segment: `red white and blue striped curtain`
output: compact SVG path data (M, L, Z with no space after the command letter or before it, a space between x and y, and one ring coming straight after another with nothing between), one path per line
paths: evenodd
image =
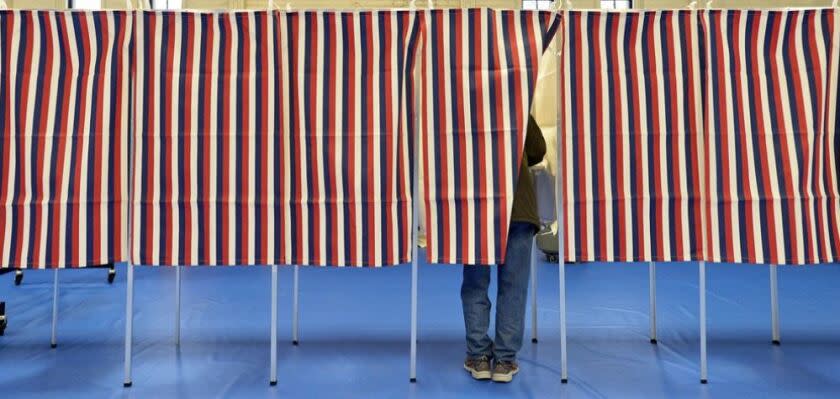
M702 202L702 161L704 52L703 33L698 13L693 11L654 11L619 13L565 12L561 72L561 100L563 108L562 159L565 224L566 260L573 261L679 261L701 260L703 255Z
M129 65L132 20L126 12L0 11L0 252L0 267L37 268L81 267L123 261L127 254L127 184Z
M541 57L559 25L558 14L547 12L479 9L426 10L424 20L420 94L421 158L424 177L425 205L428 262L436 263L495 264L504 262L511 209L520 166L528 117Z
M781 264L802 264L836 262L840 257L840 199L838 158L840 149L837 132L840 128L837 113L840 48L840 15L833 9L762 11L710 11L704 16L709 38L707 80L709 86L706 160L709 198L708 261L735 262Z
M137 13L137 106L132 257L136 263L162 265L279 264L373 266L398 264L410 260L411 192L409 121L413 118L406 110L406 98L419 27L415 14L404 11L342 12Z

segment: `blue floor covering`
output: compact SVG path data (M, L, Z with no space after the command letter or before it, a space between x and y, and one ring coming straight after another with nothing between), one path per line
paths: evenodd
M709 385L699 385L698 266L689 262L657 265L659 345L648 343L648 269L646 264L589 264L567 266L568 310L569 384L560 384L558 275L556 266L545 263L538 265L538 344L531 344L530 308L526 322L526 342L520 354L521 372L510 385L472 381L463 370L464 338L459 291L461 267L420 265L418 382L409 384L409 320L410 266L377 269L301 268L300 347L291 346L291 267L280 267L279 382L275 388L268 385L270 268L261 267L182 268L182 345L177 349L174 342L174 268L136 268L133 388L122 388L126 274L123 264L113 285L106 284L104 270L60 270L58 348L49 347L53 271L27 271L22 286L14 286L11 273L0 277L0 299L6 301L10 325L0 340L0 398L87 398L110 397L161 398L808 398L840 398L840 266L779 267L779 282L782 346L771 346L769 276L767 266L707 265Z

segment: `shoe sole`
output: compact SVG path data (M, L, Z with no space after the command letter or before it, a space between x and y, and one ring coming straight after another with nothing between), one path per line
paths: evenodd
M472 377L473 378L477 380L488 380L492 378L491 372L489 371L479 371L464 365L464 369L470 373Z
M514 375L518 373L518 369L516 369L506 374L496 373L492 374L492 380L493 382L504 383L508 383L512 381Z

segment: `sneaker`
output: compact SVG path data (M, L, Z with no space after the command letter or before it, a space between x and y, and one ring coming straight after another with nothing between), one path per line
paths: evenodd
M487 356L481 356L479 357L468 357L464 363L464 369L468 371L475 380L487 380L491 378L490 358Z
M513 377L519 370L518 366L516 362L506 361L497 361L494 366L492 374L492 379L494 382L507 383L512 381Z

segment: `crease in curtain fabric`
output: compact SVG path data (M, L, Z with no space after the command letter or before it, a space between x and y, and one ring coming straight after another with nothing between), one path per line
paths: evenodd
M0 267L37 268L80 267L125 261L127 255L127 230L129 109L131 14L124 12L0 11L0 180Z
M526 126L541 57L560 24L558 14L549 12L478 9L425 10L424 17L422 55L419 64L421 79L419 90L421 164L424 179L427 256L429 263L496 264L504 261L510 215L523 149Z
M414 12L399 11L341 12L263 12L213 13L137 12L136 133L132 259L139 264L172 265L227 265L286 264L356 266L393 265L410 261L411 195L410 143L412 114L406 99L420 26Z

